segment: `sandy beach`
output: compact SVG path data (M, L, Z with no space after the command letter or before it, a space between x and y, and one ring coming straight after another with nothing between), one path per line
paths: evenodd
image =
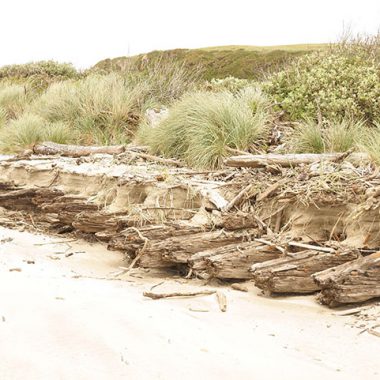
M339 316L333 311L317 304L312 296L267 298L260 295L259 290L250 285L248 294L212 283L206 286L196 280L187 280L136 270L127 275L114 277L126 264L121 253L107 251L103 245L64 239L0 228L0 379L205 379L273 379L277 377L285 379L377 379L380 375L379 353L380 339L353 327L352 316ZM223 313L219 309L215 294L200 297L153 300L144 297L143 292L154 287L154 291L214 289L218 286L227 296L227 311Z

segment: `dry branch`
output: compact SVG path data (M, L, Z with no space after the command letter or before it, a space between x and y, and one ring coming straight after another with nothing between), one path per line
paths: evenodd
M244 197L249 193L253 186L254 185L250 184L247 186L238 193L223 209L224 212L226 212L230 211L233 207L238 206Z
M177 297L192 297L202 295L210 295L216 293L216 291L214 290L204 290L204 291L184 292L178 292L164 293L144 292L143 294L144 296L155 300L164 298Z

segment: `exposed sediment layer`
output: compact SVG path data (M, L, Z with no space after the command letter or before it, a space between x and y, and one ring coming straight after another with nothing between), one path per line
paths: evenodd
M179 268L198 277L243 280L253 279L260 288L275 293L312 293L322 288L322 302L329 304L361 301L365 296L355 296L353 287L341 294L339 281L323 281L316 273L360 260L361 252L371 253L380 247L379 224L380 191L377 191L380 180L370 167L354 167L350 162L318 164L282 171L270 168L195 172L189 169L144 162L146 158L127 151L114 155L97 154L79 158L47 156L11 157L0 157L0 206L12 211L27 212L33 224L43 223L58 232L78 232L87 234L107 243L109 248L123 251L138 265L149 268ZM334 247L328 252L302 248L302 243ZM370 298L375 297L378 292L368 292ZM288 243L297 240L301 245Z

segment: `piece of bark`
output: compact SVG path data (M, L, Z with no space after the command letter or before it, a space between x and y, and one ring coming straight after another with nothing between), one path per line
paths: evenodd
M51 142L44 142L39 144L38 144L33 147L33 153L39 155L57 155L69 157L78 157L87 156L93 154L119 154L125 152L125 146L121 145L115 146L83 146L71 145L59 144Z
M343 264L339 266L322 271L313 275L314 282L322 289L319 298L322 303L333 307L342 304L363 302L375 298L380 297L380 251L365 257L359 257L357 260Z
M226 312L227 308L227 300L226 295L222 292L217 290L216 295L218 301L219 307L222 312Z
M253 264L275 259L281 257L281 252L272 247L256 242L248 242L239 244L232 244L218 248L198 253L189 259L192 268L195 274L202 273L203 278L206 271L210 277L224 279L251 279L252 275L250 269Z
M226 230L235 230L251 228L257 228L258 224L257 219L254 214L250 213L246 213L239 211L235 213L222 213L220 219L213 222L217 227L222 228Z
M237 290L243 292L248 292L248 287L242 283L233 283L232 285L231 283L231 288L235 290Z
M313 279L313 274L342 264L357 259L360 255L358 251L348 249L343 251L332 253L318 252L313 250L309 250L291 254L284 257L259 264L254 264L251 268L252 275L255 285L261 289L273 293L298 293L302 294L313 293L321 288Z
M164 298L179 297L191 297L203 295L210 295L216 293L216 291L214 290L204 290L202 291L176 292L164 293L144 292L143 294L144 296L155 300Z
M234 156L230 157L225 160L225 165L232 167L250 167L254 168L261 167L265 167L269 165L278 165L284 167L290 167L305 164L310 164L323 161L338 161L346 157L346 153L331 153L313 154L309 153L305 154L279 154L269 153L271 154L253 155L247 154L249 155ZM350 161L359 162L357 161L368 159L368 155L360 153L354 153L349 156Z

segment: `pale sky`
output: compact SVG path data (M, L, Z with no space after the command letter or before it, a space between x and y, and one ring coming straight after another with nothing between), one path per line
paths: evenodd
M190 48L223 45L274 45L300 43L332 42L341 35L345 25L350 26L353 31L372 34L378 32L380 25L380 0L176 0L0 0L1 19L0 24L0 65L51 59L63 62L71 62L78 67L83 68L91 66L102 59L151 51L176 48Z

